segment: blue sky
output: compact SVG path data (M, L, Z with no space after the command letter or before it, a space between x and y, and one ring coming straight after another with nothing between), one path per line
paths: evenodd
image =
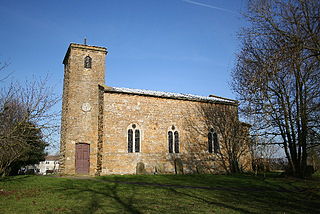
M14 71L12 77L16 79L30 78L32 75L41 76L49 75L50 82L57 89L57 93L62 93L63 69L62 60L70 42L82 43L85 36L89 45L93 45L107 47L109 52L106 63L106 85L113 86L146 89L204 95L214 94L235 99L229 86L230 78L230 72L234 66L236 53L239 48L237 34L244 22L240 15L246 8L246 1L236 0L118 0L90 1L69 0L65 1L38 1L34 0L24 1L1 0L0 7L0 24L2 28L0 35L0 61L10 61L9 71Z
M101 1L63 0L0 0L0 26L2 26L0 36L0 61L7 61L11 65L6 69L12 73L11 79L20 80L29 79L33 76L49 76L49 85L55 88L57 94L62 94L63 71L62 61L69 43L82 43L86 36L89 45L108 47L108 53L106 61L106 84L110 86L157 90L169 92L188 93L206 96L210 94L231 98L236 98L229 86L231 79L230 74L236 61L236 54L240 47L237 34L245 22L241 15L247 9L247 0L107 0Z

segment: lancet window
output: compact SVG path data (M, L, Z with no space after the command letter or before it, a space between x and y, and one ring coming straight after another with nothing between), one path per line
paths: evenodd
M179 134L178 130L176 130L175 126L173 126L169 129L168 134L168 145L169 153L179 153Z
M208 134L208 151L209 153L213 153L214 152L215 154L220 152L220 147L218 139L218 136L216 132L212 129L211 128Z
M84 68L91 68L92 64L92 58L90 56L86 56L84 59Z
M128 129L128 153L131 153L136 152L136 153L140 152L140 142L141 140L140 131L136 124L132 124Z

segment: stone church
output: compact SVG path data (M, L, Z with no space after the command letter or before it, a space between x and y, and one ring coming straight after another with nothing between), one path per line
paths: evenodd
M208 172L214 172L219 170L218 153L224 149L220 143L223 136L215 128L210 126L197 109L204 106L214 109L229 109L231 120L238 121L238 101L211 95L207 97L193 95L113 87L105 85L105 60L107 52L107 48L78 44L70 44L63 61L64 67L64 75L60 155L60 173L65 174L83 174L96 175L119 174L152 173L193 173L201 171Z

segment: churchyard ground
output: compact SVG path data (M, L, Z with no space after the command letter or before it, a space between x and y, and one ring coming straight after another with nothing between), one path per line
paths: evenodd
M266 176L242 175L125 175L117 175L96 177L22 176L0 178L0 213L8 214L23 213L140 213L298 213L320 213L320 175L307 180L283 177L273 173Z

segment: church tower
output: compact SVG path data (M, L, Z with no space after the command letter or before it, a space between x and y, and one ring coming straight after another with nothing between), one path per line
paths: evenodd
M105 57L107 53L106 48L71 43L63 60L64 68L63 101L62 106L61 138L60 147L60 173L65 174L88 174L93 175L99 172L99 144L99 132L98 128L99 118L99 98L99 85L105 84Z

